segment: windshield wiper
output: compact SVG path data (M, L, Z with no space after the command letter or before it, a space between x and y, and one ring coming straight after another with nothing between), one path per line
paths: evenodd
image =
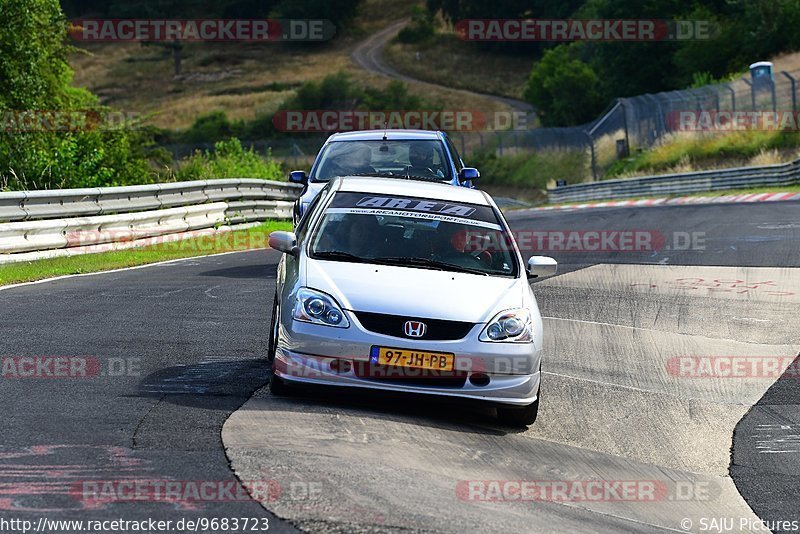
M411 179L423 181L440 182L445 182L450 181L446 178L416 175L409 175L402 172L401 173L383 172L375 171L377 172L360 172L347 174L342 176L356 176L379 177L386 177L402 179Z
M405 175L400 175L394 174L390 172L382 172L377 171L373 172L364 172L350 173L341 176L360 176L389 177L396 178Z
M489 273L479 269L471 268L431 259L399 256L393 257L381 257L369 259L370 262L392 265L397 265L401 266L405 265L440 270L483 275L488 277Z
M339 251L322 251L313 253L313 258L317 259L330 260L342 260L360 263L367 261L367 259L347 252Z
M444 177L432 176L429 175L427 176L411 174L403 174L398 176L400 177L410 179L425 181L442 182L448 181L450 180Z

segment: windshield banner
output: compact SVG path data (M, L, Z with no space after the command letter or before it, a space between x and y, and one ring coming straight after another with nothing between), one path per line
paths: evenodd
M340 192L335 197L326 212L331 213L342 213L401 216L422 219L473 225L501 230L492 207L465 203L453 203L436 200L402 196L382 196L359 193L352 193Z

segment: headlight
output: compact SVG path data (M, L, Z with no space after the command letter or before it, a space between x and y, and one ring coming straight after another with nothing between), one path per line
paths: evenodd
M515 309L501 312L493 318L479 336L480 341L497 342L529 342L533 340L533 332L530 314L527 309Z
M342 310L332 297L318 291L306 288L301 288L297 293L293 313L293 318L300 321L341 328L349 328L349 322Z

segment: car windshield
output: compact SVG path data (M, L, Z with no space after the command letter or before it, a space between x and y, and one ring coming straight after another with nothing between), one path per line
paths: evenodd
M510 238L493 209L489 206L410 197L388 197L361 193L339 192L330 203L317 226L311 241L311 257L324 260L397 265L419 268L487 275L517 277L518 265Z
M375 140L373 141L335 141L326 145L310 178L313 181L328 181L336 176L359 175L412 176L420 178L441 181L449 181L451 177L450 167L445 156L442 143L437 140Z

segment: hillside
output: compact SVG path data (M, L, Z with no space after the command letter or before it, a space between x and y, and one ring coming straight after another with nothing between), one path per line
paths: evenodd
M367 72L353 63L349 55L363 39L394 21L406 17L417 2L409 1L365 0L361 5L356 19L347 31L326 44L284 45L273 43L186 43L182 53L182 74L175 77L171 52L160 46L143 46L138 43L102 43L80 44L80 49L72 55L70 62L75 71L75 83L99 95L103 103L121 110L152 114L151 123L159 127L172 130L188 128L198 117L211 111L224 111L230 119L254 119L260 115L272 113L306 81L318 81L331 74L346 72L356 83L377 88L385 87L390 80L383 76ZM478 109L488 112L507 108L488 99L410 83L409 91L451 109Z

